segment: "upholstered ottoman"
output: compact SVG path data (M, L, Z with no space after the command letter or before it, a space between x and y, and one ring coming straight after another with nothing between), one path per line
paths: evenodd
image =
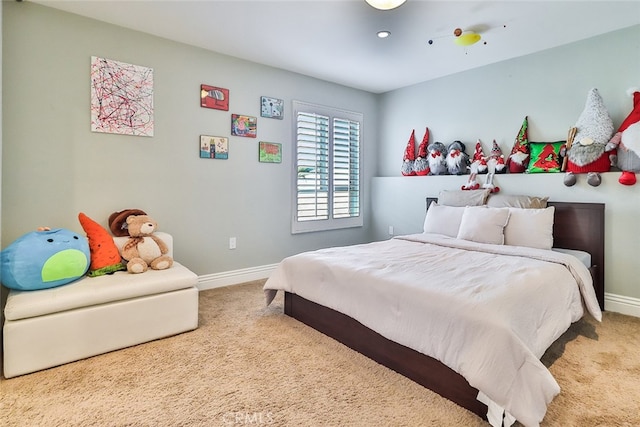
M72 283L51 289L32 291L10 290L5 307L4 342L4 377L9 378L149 341L173 335L198 328L198 302L197 275L174 260L173 268L165 270L152 270L139 274L131 274L125 271L98 277L85 277ZM158 231L158 236L168 244L172 256L172 236ZM115 237L116 244L121 245L128 239Z

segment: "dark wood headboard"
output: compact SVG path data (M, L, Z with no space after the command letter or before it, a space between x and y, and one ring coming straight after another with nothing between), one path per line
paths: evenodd
M553 232L554 240L554 247L579 250L587 252L591 255L592 265L590 269L593 279L593 284L601 310L604 310L605 268L604 239L604 227L605 205L601 203L561 202L548 202L548 206L555 206L555 211ZM427 197L426 202L427 210L431 202L437 202L437 198Z

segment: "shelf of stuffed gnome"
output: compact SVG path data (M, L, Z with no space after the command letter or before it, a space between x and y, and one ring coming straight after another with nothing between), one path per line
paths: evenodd
M427 128L421 143L416 145L415 129L411 134L404 151L400 171L402 176L428 176L431 180L435 176L458 176L447 180L456 182L462 190L485 188L496 190L501 187L500 182L510 182L510 177L524 174L527 178L526 191L539 191L540 179L531 180L531 176L562 176L562 185L572 187L586 182L588 187L595 188L609 184L613 177L617 177L618 184L631 188L636 182L636 172L640 172L640 90L634 88L627 91L633 98L633 109L626 119L616 128L596 87L588 91L584 108L574 125L569 128L566 139L553 142L535 142L530 140L528 130L528 117L526 116L508 154L503 152L495 140L489 152L484 151L481 141L477 141L471 154L471 148L460 141L455 141L447 146L440 142L430 142L430 132ZM521 194L526 188L517 189ZM446 180L446 186L451 187Z
M501 191L506 191L510 194L528 194L549 192L545 184L559 185L564 188L569 189L573 186L567 186L563 182L567 173L562 171L548 172L494 173L493 182L487 183L488 173L477 174L475 178L480 188L490 188L491 184ZM471 178L471 172L455 175L448 174L438 175L386 176L380 176L373 179L397 179L401 182L414 180L421 183L421 186L426 185L435 189L460 190L464 186L468 186ZM587 184L587 173L577 173L575 187L586 187L596 190L601 187L605 188L609 185L622 185L617 181L621 175L621 169L612 166L608 172L599 172L601 183L597 187ZM429 181L435 185L430 186Z

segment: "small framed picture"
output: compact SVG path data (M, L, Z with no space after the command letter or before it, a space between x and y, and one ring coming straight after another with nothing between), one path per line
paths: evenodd
M250 116L236 114L232 114L231 119L231 134L234 136L248 137L255 138L257 135L257 118Z
M282 143L277 143L259 141L259 162L268 163L282 163Z
M204 135L200 135L200 158L217 159L228 159L229 149L228 137L223 137Z
M228 89L211 86L202 84L201 86L200 99L201 107L229 111L229 91Z
M279 119L283 119L284 109L284 100L280 99L263 96L261 98L261 117Z

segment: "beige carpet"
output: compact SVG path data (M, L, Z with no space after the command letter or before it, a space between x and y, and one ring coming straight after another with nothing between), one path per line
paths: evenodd
M439 396L282 314L282 295L270 307L265 309L260 281L243 285L205 291L200 293L200 327L195 331L20 377L0 381L0 424L4 426L198 426L266 425L285 426L487 426L479 418ZM601 325L587 319L579 322L553 346L544 358L563 391L551 404L543 426L640 426L640 319L607 312Z

